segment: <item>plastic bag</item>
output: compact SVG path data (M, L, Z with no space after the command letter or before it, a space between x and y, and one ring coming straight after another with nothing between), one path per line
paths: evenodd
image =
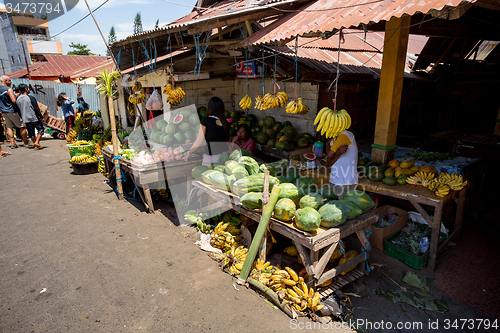
M99 127L103 127L103 121L101 117L95 116L92 119L92 126Z
M155 89L151 95L149 99L146 104L146 108L149 110L162 110L163 108L163 103L161 97L157 92Z

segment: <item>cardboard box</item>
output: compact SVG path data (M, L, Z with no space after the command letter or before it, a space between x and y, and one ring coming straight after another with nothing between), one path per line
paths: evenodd
M406 211L389 205L385 205L376 209L378 215L396 214L398 215L398 220L394 224L384 228L379 228L372 225L371 228L372 231L370 236L369 241L372 247L384 251L384 238L388 237L396 232L406 226L408 217Z

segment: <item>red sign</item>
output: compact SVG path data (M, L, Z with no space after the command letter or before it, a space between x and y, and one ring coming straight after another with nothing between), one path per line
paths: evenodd
M236 64L236 76L242 78L255 78L259 76L258 70L254 60L249 60L247 61L237 61Z

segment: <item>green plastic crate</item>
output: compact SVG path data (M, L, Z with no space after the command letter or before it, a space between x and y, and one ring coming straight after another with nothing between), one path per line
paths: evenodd
M94 150L94 145L91 145L73 146L73 144L68 144L67 146L69 150L70 156L70 158L74 156L77 156L85 154L91 156L95 155L94 154L95 148Z
M385 253L403 262L413 268L418 269L422 268L428 261L429 249L423 254L418 256L390 242L393 238L397 237L401 232L399 229L397 232L388 237L384 241L384 253ZM439 243L446 239L446 234L440 232Z

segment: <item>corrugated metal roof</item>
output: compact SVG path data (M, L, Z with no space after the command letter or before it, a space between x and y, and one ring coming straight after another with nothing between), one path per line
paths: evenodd
M384 32L368 32L366 36L366 43L363 39L364 35L360 35L353 30L345 29L344 42L340 44L340 73L345 74L350 73L374 75L377 78L380 74L380 70L382 66L382 50L384 43ZM327 40L318 40L312 41L308 38L299 37L297 56L300 63L305 65L317 72L334 74L337 70L338 50L338 38L331 38ZM405 72L410 74L412 62L414 55L420 53L428 38L423 36L410 35L408 45L407 59L405 68ZM294 57L295 41L282 46L269 46L267 47L291 57Z
M67 55L44 55L44 57L47 61L38 62L30 66L29 66L31 77L72 77L78 70L107 60L107 56L89 56ZM21 78L27 75L27 70L24 68L9 74L10 78Z
M135 67L131 67L123 70L120 72L123 74L131 73L135 71L139 71L143 69L143 68L147 68L151 65L153 64L158 66L163 64L159 63L167 60L172 57L173 58L177 56L185 53L192 50L193 49L185 48L184 49L180 49L162 56L156 58L155 60L151 61L147 61L137 65Z
M114 70L115 66L114 61L110 58L109 58L105 60L88 66L75 71L73 75L69 77L72 78L82 78L97 77L101 75L102 68L106 68L111 71Z
M426 1L404 0L319 0L292 11L272 24L245 40L244 44L260 44L286 40L297 35L331 32L343 28L357 27L361 24L376 23L385 20L389 20L393 17L401 17L405 15L413 15L417 13L428 13L434 10L440 10L446 7L454 7L464 4L473 3L477 0L438 0Z

